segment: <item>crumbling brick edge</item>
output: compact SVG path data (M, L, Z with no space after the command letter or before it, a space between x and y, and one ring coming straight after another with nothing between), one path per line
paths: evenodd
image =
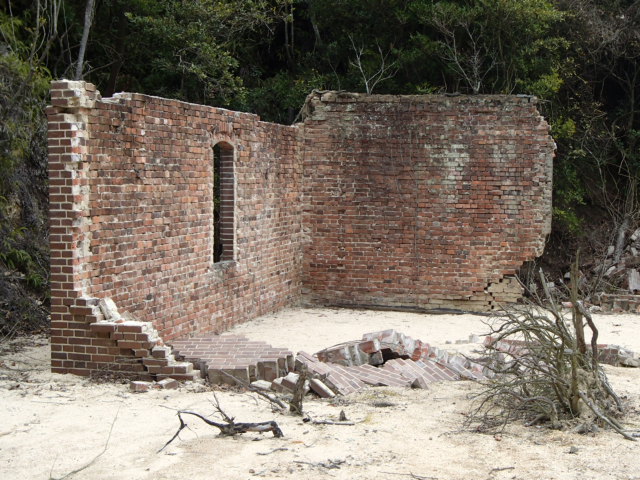
M51 368L56 373L76 373L90 375L98 375L102 372L115 373L132 380L161 382L166 379L189 381L194 380L200 375L191 362L177 361L172 353L171 347L166 345L151 322L138 320L126 313L121 315L113 301L109 299L87 298L83 299L91 313L85 317L89 320L89 332L92 337L88 355L90 361L86 362L87 372L69 372L63 367Z

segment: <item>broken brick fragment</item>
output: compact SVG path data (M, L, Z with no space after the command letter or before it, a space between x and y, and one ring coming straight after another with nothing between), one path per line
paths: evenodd
M335 393L320 380L316 378L310 380L309 385L310 383L310 389L322 398L331 398L335 397Z
M140 381L131 381L130 384L130 389L132 392L139 393L143 393L149 391L152 387L153 386L153 382Z
M179 387L179 383L176 379L170 378L165 378L159 381L158 381L156 385L161 389L176 389Z

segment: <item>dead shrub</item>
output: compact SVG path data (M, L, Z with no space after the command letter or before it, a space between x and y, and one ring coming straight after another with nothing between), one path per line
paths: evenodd
M546 290L544 302L531 302L517 308L511 308L488 324L490 328L490 335L485 343L485 365L495 375L486 383L486 387L476 398L476 405L466 423L478 431L495 431L512 422L522 421L527 425L543 423L553 428L575 427L577 431L592 431L595 426L608 426L630 440L636 440L623 429L619 421L624 413L623 403L610 386L606 375L598 361L597 329L589 313L578 298L576 285L571 287L571 309L566 314ZM585 343L585 328L592 334L589 344Z

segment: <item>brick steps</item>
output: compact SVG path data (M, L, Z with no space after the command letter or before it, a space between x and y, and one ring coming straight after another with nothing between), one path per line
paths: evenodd
M154 380L161 380L167 378L173 378L179 380L193 380L199 376L198 372L194 371L193 364L189 362L178 362L172 354L170 347L162 345L162 341L151 322L147 322L131 320L123 320L119 318L114 320L91 323L89 328L96 336L113 341L121 354L112 359L104 358L104 364L112 360L111 369L121 368L124 364L127 370L137 371Z
M179 359L194 363L204 376L213 384L232 384L236 383L226 373L249 383L259 380L272 381L294 370L294 357L292 352L284 348L275 348L263 341L250 341L246 337L238 335L219 335L215 336L203 336L173 341L172 345L175 356Z

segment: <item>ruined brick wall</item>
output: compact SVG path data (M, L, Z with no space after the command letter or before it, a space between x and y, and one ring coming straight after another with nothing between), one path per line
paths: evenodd
M426 308L453 307L483 311L519 296L519 286L510 278L523 263L541 254L546 236L550 231L552 162L554 147L547 124L537 111L533 99L513 96L369 96L331 92L309 96L304 127L304 225L306 237L303 279L305 300L319 304Z
M127 356L144 354L148 338L118 349L118 337L89 327L100 318L97 299L112 298L120 310L152 324L164 340L195 333L222 331L233 324L281 308L299 298L301 271L301 164L297 149L299 129L261 122L257 116L136 94L125 94L102 100L91 84L63 81L52 84L52 105L49 109L49 139L52 294L52 364L54 371L88 374L107 364L117 370ZM220 141L233 148L235 231L233 260L213 264L213 146Z
M540 254L550 226L551 165L554 145L532 99L511 97L400 97L329 93L310 95L304 125L291 127L265 123L254 115L137 94L120 94L104 100L90 83L61 81L53 83L49 120L52 370L86 375L104 370L142 377L192 377L191 365L175 364L163 342L197 333L221 332L233 325L304 299L315 304L402 307L451 307L485 310L518 297L518 286L509 278L523 262ZM214 157L220 159L221 196L233 200L214 218ZM216 260L214 245L225 248ZM215 231L222 232L221 243L215 240ZM224 146L214 155L214 145Z

